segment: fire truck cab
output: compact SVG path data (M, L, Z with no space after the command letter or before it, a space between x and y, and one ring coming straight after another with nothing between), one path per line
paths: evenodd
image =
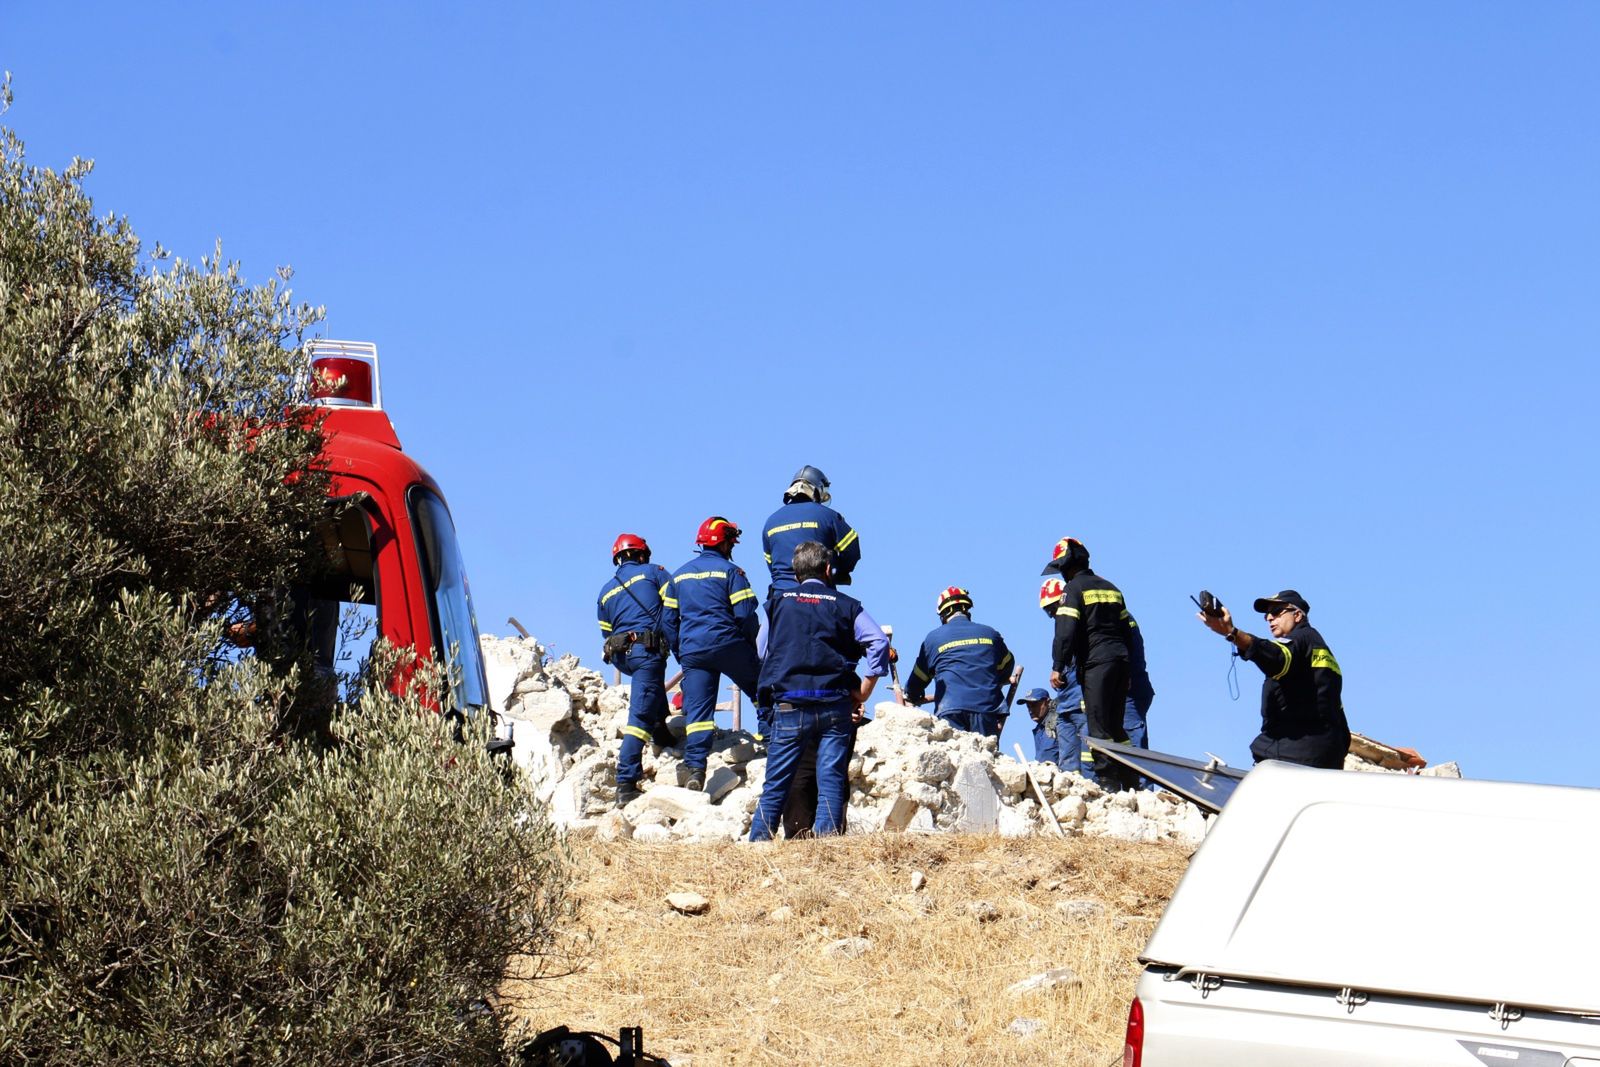
M332 476L330 499L339 504L324 535L335 561L335 577L319 594L337 600L341 608L364 616L367 645L376 637L416 650L421 661L444 656L451 668L451 709L465 713L488 705L487 688L471 594L451 514L438 484L403 448L383 405L376 344L322 339L310 345L311 395L321 417L325 441L319 462ZM361 650L340 649L341 670L363 654ZM397 687L406 684L402 676L390 682Z

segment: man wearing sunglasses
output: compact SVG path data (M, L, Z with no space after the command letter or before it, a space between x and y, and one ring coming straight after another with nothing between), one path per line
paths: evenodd
M1227 607L1218 604L1215 614L1200 613L1198 617L1208 628L1229 640L1240 657L1256 665L1265 676L1262 692L1262 731L1250 746L1255 761L1274 759L1308 766L1341 769L1351 739L1342 704L1342 677L1339 665L1319 632L1308 622L1309 604L1295 590L1285 590L1275 595L1254 600L1254 609L1263 614L1269 626L1272 639L1259 638L1235 627Z

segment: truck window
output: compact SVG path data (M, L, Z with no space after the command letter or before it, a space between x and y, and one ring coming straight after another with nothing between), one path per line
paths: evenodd
M424 486L414 486L410 494L410 505L418 543L434 635L435 649L449 665L453 703L456 710L467 711L488 705L486 685L472 600L451 516L442 498Z

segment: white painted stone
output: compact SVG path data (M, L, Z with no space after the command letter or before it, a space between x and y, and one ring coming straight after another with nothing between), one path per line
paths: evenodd
M1000 806L1000 796L985 764L977 760L968 760L956 770L953 788L960 801L960 810L956 817L954 828L965 831L992 832L998 828L998 813Z

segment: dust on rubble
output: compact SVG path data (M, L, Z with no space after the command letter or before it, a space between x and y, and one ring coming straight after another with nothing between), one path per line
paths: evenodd
M614 1035L624 1025L642 1025L647 1050L683 1067L729 1064L1017 1064L1056 1063L1103 1067L1119 1057L1127 1009L1139 972L1137 958L1185 867L1192 849L1171 843L1139 844L1103 838L1002 838L992 834L872 835L765 845L572 842L577 915L559 959L526 960L502 991L507 1005L532 1031L561 1024ZM698 894L709 906L692 915L669 903L668 894ZM530 981L529 974L571 971Z

